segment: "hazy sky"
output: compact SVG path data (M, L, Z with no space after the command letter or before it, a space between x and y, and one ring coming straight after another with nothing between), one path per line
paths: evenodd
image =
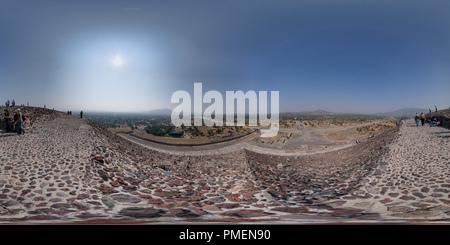
M337 112L383 112L409 107L432 108L436 105L440 108L449 108L450 102L450 1L379 1L322 1L318 0L268 1L263 0L219 1L115 1L111 0L83 1L68 0L64 1L12 1L0 0L0 102L15 99L16 103L50 107L60 110L83 110L134 111L167 108L171 109L178 104L170 104L171 95L178 90L186 90L193 96L194 83L203 82L203 91L217 90L225 95L226 90L280 91L280 111L301 111L321 109Z

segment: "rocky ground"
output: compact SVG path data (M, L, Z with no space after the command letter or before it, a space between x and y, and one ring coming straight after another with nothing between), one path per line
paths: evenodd
M363 181L364 185L350 194L342 197L340 201L334 202L342 207L362 208L368 212L379 214L381 219L396 219L450 221L450 172L449 168L450 162L450 129L442 127L429 127L428 125L416 127L414 120L407 120L399 132L399 136L391 146L391 152L383 157L377 170Z
M447 193L450 189L447 167L448 163L449 130L445 128L414 128L410 122L400 128L393 129L356 146L321 154L280 156L258 153L243 149L203 155L153 150L106 131L87 119L55 113L46 114L49 110L41 109L46 117L36 121L24 136L3 132L0 136L0 218L2 222L57 223L201 223L205 222L224 223L250 222L255 223L291 223L371 221L446 219L450 200ZM35 118L39 118L39 109L35 110ZM416 216L425 212L430 215Z

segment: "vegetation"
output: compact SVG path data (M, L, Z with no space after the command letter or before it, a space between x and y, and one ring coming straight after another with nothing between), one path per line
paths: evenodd
M211 127L203 126L183 125L176 127L172 124L170 116L166 116L126 113L85 113L85 115L98 124L114 132L118 133L131 134L135 133L143 135L151 135L170 138L183 136L183 138L192 139L201 139L205 137L210 137L246 134L250 132L252 128L239 126L219 126L215 125ZM360 135L369 134L373 134L393 126L392 124L386 123L381 123L370 126L359 125L371 122L384 118L380 116L340 114L330 114L316 115L296 113L281 113L279 126L284 127L291 127L295 128L302 127L312 128L333 127L337 127L353 125L358 126L355 130Z
M280 116L280 125L286 127L299 127L299 123L301 123L307 127L319 127L336 126L340 126L353 125L367 123L372 121L381 119L383 117L367 115L343 114L333 114L319 115L315 115L296 113L282 113Z
M387 129L395 126L395 124L393 123L380 123L376 124L370 125L356 128L356 130L360 135L371 134L372 134L383 131Z
M151 115L132 113L86 113L85 115L98 124L105 128L117 133L122 133L129 134L134 132L138 132L144 134L151 134L157 136L173 137L180 132L186 138L199 138L207 136L225 135L232 135L234 131L239 134L247 134L250 130L241 126L217 126L215 125L211 127L204 126L182 125L179 127L175 127L171 122L171 116L165 116Z
M174 131L175 127L176 126L170 125L156 124L158 125L148 125L145 129L146 132L157 136L167 136L172 132Z

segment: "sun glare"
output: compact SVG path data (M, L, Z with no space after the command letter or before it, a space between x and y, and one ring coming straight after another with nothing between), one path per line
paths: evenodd
M119 67L123 66L124 62L124 59L119 55L115 56L111 61L111 64L115 67Z

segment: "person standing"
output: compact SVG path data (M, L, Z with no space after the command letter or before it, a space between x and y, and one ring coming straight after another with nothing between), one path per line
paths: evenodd
M83 111L80 112L80 117L83 118Z
M436 105L435 108L436 113L438 110Z
M6 132L11 132L11 123L10 125L11 117L9 111L6 109L5 108L4 119Z
M25 131L23 127L23 121L22 114L20 110L21 109L17 109L16 111L18 115L17 120L18 118L17 122L18 128L18 133L20 136L21 132L23 134L25 134Z
M416 125L417 128L419 125L419 121L420 117L419 117L418 113L416 113L415 119Z
M422 127L423 125L424 127L425 118L426 120L425 114L421 113L420 118Z

